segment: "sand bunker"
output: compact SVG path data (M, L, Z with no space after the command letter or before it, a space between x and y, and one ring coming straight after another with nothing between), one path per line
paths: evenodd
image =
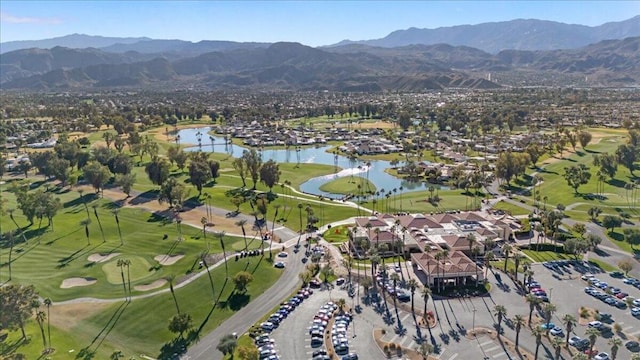
M158 279L152 283L143 285L138 285L134 287L135 290L140 291L146 291L162 287L163 285L167 283L167 280L163 279Z
M99 263L106 262L115 257L121 254L119 253L113 253L106 255L102 255L97 253L89 256L88 259L91 262L95 262Z
M161 265L172 265L184 257L184 255L170 255L162 254L155 257L154 256L154 260L158 261Z
M61 283L60 288L65 289L75 287L83 286L87 286L95 284L97 281L95 278L87 277L83 278L70 278L63 280L62 285Z

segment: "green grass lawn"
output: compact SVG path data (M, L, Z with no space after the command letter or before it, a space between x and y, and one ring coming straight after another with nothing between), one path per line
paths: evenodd
M495 206L494 204L493 209L500 210L502 210L512 215L527 215L530 213L528 210L521 207L517 205L504 201L500 201Z
M329 229L322 234L322 237L329 242L334 243L340 243L348 241L348 232L353 228L354 224L350 224L348 225L342 225L333 227Z
M332 180L320 186L320 190L330 193L337 194L347 195L348 194L357 194L362 192L366 193L369 192L376 192L376 187L372 182L365 178L357 176L358 177L343 177Z
M376 205L377 211L385 212L388 206L390 212L397 212L401 211L410 212L421 212L426 213L450 210L460 210L471 209L479 207L482 196L479 192L478 197L468 196L463 190L457 189L455 190L440 190L434 191L433 196L438 195L441 199L437 204L433 204L427 201L430 195L429 191L425 190L406 192L402 194L398 193L390 197L389 199L381 197ZM370 201L364 206L371 207ZM473 206L475 200L476 206Z
M548 261L559 260L572 259L573 257L568 254L559 253L551 251L538 251L527 249L521 251L536 262L543 262Z
M619 270L617 267L606 262L595 259L591 259L590 258L589 263L598 267L604 271L609 272L613 271L617 271Z

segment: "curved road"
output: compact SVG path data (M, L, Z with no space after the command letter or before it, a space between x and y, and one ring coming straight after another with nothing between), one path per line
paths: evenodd
M197 343L190 347L186 355L180 359L199 360L219 360L223 359L222 353L216 349L219 340L225 335L235 332L241 334L247 332L251 326L280 303L283 299L294 291L299 285L299 280L298 275L304 267L302 260L304 256L303 246L300 251L296 253L292 251L286 261L287 265L282 275L273 286L272 286L256 299L252 299L249 304L222 323L210 333L202 338ZM294 245L298 238L296 235L295 239L288 240L287 245ZM306 240L306 235L302 235L302 240Z

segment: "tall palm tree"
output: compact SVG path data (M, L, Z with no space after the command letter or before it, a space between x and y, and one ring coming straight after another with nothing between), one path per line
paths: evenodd
M424 301L423 316L423 320L424 320L427 327L429 327L427 323L427 305L429 298L431 295L431 290L427 284L422 290L421 293Z
M120 226L118 214L119 214L119 209L115 208L112 212L115 218L117 226L118 232L119 237L121 246L123 245L123 240Z
M274 216L272 222L272 230L270 235L269 248L269 257L271 260L272 256L272 246L274 238L274 229L279 210L280 206L282 205L277 204L273 206L275 210L274 212Z
M616 360L617 355L619 348L622 344L622 340L619 337L615 336L614 337L610 339L608 343L611 346L610 350L611 354L611 358L612 360Z
M516 348L518 347L519 343L519 338L520 332L523 326L525 325L525 321L522 315L516 314L512 320L512 321L515 327L516 336L515 343Z
M131 301L131 288L130 269L131 261L128 259L123 259L124 265L127 269L127 283L128 287L129 301Z
M560 360L561 352L563 343L564 343L562 339L558 337L553 337L553 338L551 342L553 347L555 351L555 360Z
M97 204L92 204L93 212L94 210L94 215L97 220L101 233L103 240L103 242L106 242L106 239L104 233L103 228L100 221L97 210L98 206Z
M12 257L13 249L15 241L14 240L14 236L12 231L7 232L7 236L9 243L9 249L10 247L8 258L8 278L7 282L12 280Z
M505 258L504 269L504 273L507 273L507 266L510 254L511 250L512 252L512 247L510 244L506 243L502 246L502 251L504 254Z
M588 328L585 332L585 334L589 340L589 346L590 344L589 350L589 354L593 353L593 348L597 339L601 334L601 333L598 329L594 328Z
M89 229L88 227L91 222L92 221L88 218L80 221L80 225L84 226L85 230L85 235L87 240L87 244L90 245Z
M468 234L466 238L468 242L469 252L470 255L472 253L472 249L475 244L477 244L477 240L474 234Z
M536 360L538 359L539 348L542 342L542 337L544 333L544 329L540 326L536 326L536 327L532 329L532 334L534 335L536 343L534 358Z
M557 309L556 305L555 305L551 303L546 303L543 308L543 312L545 316L545 321L547 325L551 322L551 319L553 314ZM549 326L546 326L547 334L548 334L550 330L551 330Z
M35 317L41 333L43 344L43 352L47 350L47 345L45 333L44 328L44 321L47 317L44 311L38 310L36 313L36 317Z
M414 299L414 295L416 290L418 287L418 282L413 278L411 278L407 283L407 285L409 288L411 292L411 310L412 314L414 317L415 319Z
M513 257L515 266L515 276L516 282L518 279L518 269L522 260L525 258L524 255L519 252L516 252Z
M533 312L538 304L542 301L541 300L533 294L527 294L525 298L526 302L529 303L529 313L528 320L529 326L531 326L532 316Z
M392 296L397 320L398 327L401 328L402 326L401 321L399 315L397 304L397 296ZM398 274L394 272L390 277L390 278L393 282L394 290L395 292L397 288L397 281L401 279L400 278Z
M298 203L297 205L299 212L299 222L300 232L302 233L304 232L302 226L302 213L303 205L302 203Z
M166 277L166 279L169 283L170 291L171 292L177 312L178 316L180 313L179 305L178 304L177 297L176 297L173 285L173 281L175 280L175 276L172 274L171 274Z
M216 231L215 236L218 237L222 250L225 267L225 276L227 280L228 278L228 267L227 260L224 243L223 238L224 240L225 232L223 231L219 232L217 232Z
M497 322L498 336L500 333L501 323L503 319L503 317L507 316L507 310L505 306L501 305L495 305L494 309L494 313L497 317Z
M52 348L51 338L50 327L50 308L52 304L52 302L50 298L45 298L43 302L44 304L47 308L47 328L48 340L49 348Z
M209 280L213 298L215 299L214 283L213 282L209 267L207 263L207 258L206 260L207 253L205 252L203 252L200 256L201 261L207 272L207 273Z
M244 219L242 219L235 222L235 225L240 227L243 235L244 244L245 246L244 251L246 251L248 250L248 246L246 236L246 232L244 226L245 225L247 221Z
M25 235L21 228L16 221L13 215L13 214L15 210L16 209L11 208L7 209L7 213L8 213L10 218L16 227L17 232L19 232L22 236L25 243L27 242L26 236Z
M563 323L565 326L566 332L567 332L565 341L566 341L567 345L572 331L575 326L576 326L577 322L576 318L573 315L569 314L565 314L562 319Z
M206 228L208 221L206 217L201 217L200 221L202 226L203 236L206 243Z
M125 264L124 259L118 259L117 262L117 267L120 268L122 283L124 291L125 299L129 300L128 299L127 294L126 280L125 282L124 270Z

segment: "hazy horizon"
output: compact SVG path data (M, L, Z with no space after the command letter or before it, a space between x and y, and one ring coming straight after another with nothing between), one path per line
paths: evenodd
M567 1L417 1L413 2L363 1L236 1L186 1L182 2L164 1L136 1L122 2L100 1L25 1L3 0L0 18L0 41L39 40L77 34L111 37L146 37L154 39L177 39L195 42L206 40L249 42L269 42L290 41L312 46L330 45L345 40L355 41L382 38L394 31L412 28L434 28L522 19L536 19L591 26L626 20L640 14L640 2L628 1L591 1L587 2Z

